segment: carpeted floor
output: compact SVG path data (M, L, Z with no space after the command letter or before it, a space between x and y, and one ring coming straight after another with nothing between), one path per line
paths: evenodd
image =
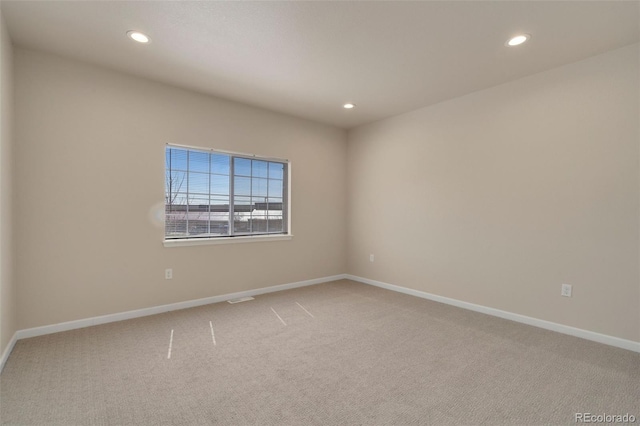
M2 424L113 425L321 425L518 424L575 424L575 413L633 414L640 423L640 354L345 280L259 296L255 300L236 304L221 303L18 341L0 377L0 412Z

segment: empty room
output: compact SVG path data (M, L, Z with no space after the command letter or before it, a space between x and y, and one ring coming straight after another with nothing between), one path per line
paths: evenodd
M0 0L0 425L455 425L640 424L640 1L12 1Z

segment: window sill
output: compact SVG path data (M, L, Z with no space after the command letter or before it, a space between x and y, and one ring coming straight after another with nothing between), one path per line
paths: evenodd
M234 237L203 238L199 239L195 238L191 239L178 239L164 240L163 243L164 247L198 246L201 245L214 245L225 244L244 243L291 240L294 236L291 234L279 234L277 235L242 236Z

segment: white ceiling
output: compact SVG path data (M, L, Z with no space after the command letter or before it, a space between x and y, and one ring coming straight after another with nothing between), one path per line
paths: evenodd
M221 97L346 128L395 115L582 59L615 48L639 42L639 1L526 1L320 2L156 1L80 1L3 1L0 5L12 39L17 46L47 51ZM532 34L532 39L521 47L509 48L503 44L509 37L522 32ZM137 44L125 36L126 30L140 30L153 38L150 45ZM357 103L355 110L345 110L340 106L347 101Z

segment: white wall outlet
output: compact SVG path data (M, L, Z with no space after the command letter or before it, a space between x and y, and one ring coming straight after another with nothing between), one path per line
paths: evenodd
M370 262L374 262L374 254L370 254L369 259Z
M571 297L572 293L572 285L568 284L562 284L561 291L561 296L567 297Z
M172 269L165 269L165 279L169 280L172 279L173 273L172 274Z

